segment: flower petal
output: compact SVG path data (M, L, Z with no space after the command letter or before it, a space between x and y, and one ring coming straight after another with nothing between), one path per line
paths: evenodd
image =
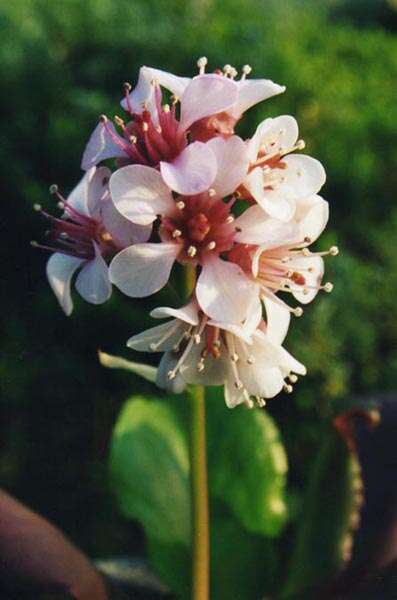
M252 162L256 161L260 150L266 154L273 154L278 151L282 152L286 152L294 146L298 138L299 131L297 122L295 118L289 115L282 115L275 118L266 118L257 128L254 135L248 144L249 152L249 157Z
M151 311L150 315L154 318L166 318L171 316L191 325L197 325L199 321L198 316L198 312L199 308L196 300L192 300L191 302L179 309L176 309L168 307L158 307Z
M276 344L282 344L287 334L291 317L291 312L280 303L275 302L270 298L265 296L263 299L266 313L266 337L272 342Z
M109 180L112 172L106 167L102 166L95 169L90 178L87 188L87 214L92 217L97 218L99 217L100 210L102 201L109 195Z
M122 148L127 146L126 142L117 132L111 121L108 121L106 127L101 121L95 128L88 142L83 155L81 166L82 170L87 170L104 160L109 158L122 157L127 157L127 152ZM110 128L114 136L113 138L107 129ZM118 139L118 143L114 141Z
M316 241L324 229L328 221L329 215L329 206L327 201L317 195L312 195L312 196L297 201L297 207L295 215L295 220L299 223L299 227L301 232L301 240L306 237L310 238L311 242Z
M215 154L217 165L217 173L212 185L218 197L224 197L233 193L242 182L246 176L248 168L248 154L247 147L241 138L235 135L226 140L221 137L215 137L206 143Z
M318 293L318 287L320 286L324 271L324 262L322 258L318 256L306 256L308 257L297 258L289 262L289 267L293 270L299 271L300 268L304 269L304 276L306 281L305 285L301 286L302 291L297 287L297 291L293 292L293 296L300 302L304 304L310 303Z
M181 98L181 110L180 129L185 132L190 125L202 118L216 114L225 111L236 103L238 96L238 88L235 82L222 76L215 74L205 74L194 77L185 90Z
M181 98L186 88L191 82L191 78L177 76L169 72L153 68L147 68L150 70L152 77L160 86L164 87L168 90L178 98Z
M252 195L257 202L268 215L284 222L289 222L294 215L296 207L295 201L291 198L278 192L278 190L264 190L264 182L262 169L258 167L251 171L245 180L244 185Z
M235 235L235 241L248 244L262 244L268 249L284 245L292 241L299 240L300 229L297 224L293 222L287 223L281 222L276 219L270 218L266 215L261 207L254 205L246 210L242 215L235 220L235 226L238 231Z
M169 380L168 373L175 368L178 360L178 355L171 352L165 352L162 357L157 372L157 376L156 383L158 387L172 393L180 393L184 391L186 387L186 382L178 371L175 378Z
M291 154L283 157L282 161L288 166L284 170L285 185L293 189L295 198L304 198L309 196L318 192L324 184L326 180L326 176L324 168L318 160L306 155L300 154Z
M140 114L142 112L144 104L151 113L154 118L155 122L157 122L157 111L154 99L154 86L152 85L153 77L152 69L145 66L140 68L137 85L132 90L128 97L128 103L125 97L120 103L124 110L128 111L130 106L133 112Z
M208 189L213 182L217 173L217 166L216 157L208 145L201 142L194 142L186 147L172 163L160 162L160 169L163 179L167 186L176 192L183 195L193 195L198 194Z
M110 280L123 292L129 296L138 298L148 296L160 290L168 281L173 264L180 251L179 245L172 243L146 243L132 246L123 250L114 257L110 265L109 270Z
M257 302L259 302L258 288L256 284L249 280L239 266L214 256L207 259L203 266L202 270L197 282L196 297L203 311L211 318L217 321L222 321L240 325L249 317L249 311L254 310L253 297L257 296Z
M244 390L239 389L236 387L234 378L231 369L225 380L224 385L224 395L226 406L229 408L233 408L240 404L244 403L245 399Z
M275 83L271 80L263 79L247 79L245 80L236 82L238 86L238 99L232 111L233 116L239 118L242 114L244 112L254 105L273 96L284 92L286 88L285 87Z
M180 339L186 328L185 324L173 318L173 320L151 328L131 337L127 342L127 346L132 349L141 352L160 352L172 350L174 346Z
M160 174L156 169L150 167L139 165L130 165L119 169L114 173L110 179L110 190L113 202L116 208L124 217L133 222L140 225L150 225L157 217L157 215L166 215L172 213L175 207L171 192L167 187Z
M76 288L80 295L88 302L94 304L102 304L110 298L112 290L111 284L109 280L108 267L100 252L98 247L95 243L95 251L96 255L93 260L87 261L79 273L76 282Z
M152 229L152 225L138 225L125 218L115 207L110 195L102 202L101 211L101 216L103 225L106 231L111 235L113 243L120 249L124 248L133 244L145 242L149 239Z
M46 266L46 270L48 281L62 308L67 316L71 315L73 308L73 302L71 296L71 281L75 272L85 261L81 259L59 253L54 253L49 259Z
M216 359L209 355L205 358L205 363L204 370L199 371L197 367L204 349L204 344L202 343L198 345L194 345L190 351L187 359L180 368L181 375L186 382L191 384L208 385L222 385L226 375L225 361L221 358Z

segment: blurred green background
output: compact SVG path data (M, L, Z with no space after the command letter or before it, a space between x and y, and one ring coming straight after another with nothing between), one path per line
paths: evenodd
M206 54L212 68L250 63L255 77L267 77L287 86L287 92L251 110L239 127L239 134L250 137L259 119L289 112L298 119L308 153L322 160L329 178L321 194L331 203L330 226L317 245L324 249L337 242L341 256L327 261L327 279L335 283L334 293L319 297L291 327L287 346L308 368L308 376L300 382L292 396L281 396L267 405L278 423L288 451L291 488L298 499L308 474L307 465L320 440L319 420L341 399L397 389L397 322L395 304L397 280L397 208L394 200L397 180L397 38L397 2L382 0L267 0L16 0L0 3L0 77L2 218L1 223L2 256L1 289L2 350L0 360L0 484L58 524L91 556L106 556L125 552L144 553L144 542L140 527L123 520L118 514L107 478L107 456L110 433L123 400L132 393L150 389L135 376L103 370L97 362L97 348L138 359L124 350L126 338L150 324L147 310L160 302L174 302L166 294L139 304L115 292L110 302L99 307L84 304L75 294L75 310L71 318L64 317L45 279L46 254L31 248L28 241L41 238L44 225L31 208L35 202L52 207L48 186L56 181L66 194L81 177L80 160L87 139L100 113L118 114L123 81L136 81L139 65L146 64L188 76L196 71L195 60Z

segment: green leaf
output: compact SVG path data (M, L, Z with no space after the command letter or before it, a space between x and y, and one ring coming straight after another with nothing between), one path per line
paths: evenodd
M185 436L172 408L164 402L149 400L139 397L134 397L126 402L114 430L111 445L110 462L111 476L122 513L127 517L139 520L143 525L147 535L162 542L183 544L187 548L190 543L189 459Z
M362 491L363 487L358 457L353 445L351 425L345 427L351 417L347 415L342 429L338 423L338 431L329 425L324 435L324 440L316 458L312 469L300 524L289 570L289 575L281 598L313 597L308 594L335 576L350 556L353 539L353 529L358 526L359 512L362 502Z
M225 407L222 391L213 391L209 394L208 409L210 487L212 494L225 503L248 531L269 536L275 536L279 534L287 519L287 505L285 496L287 465L286 454L276 424L266 411L258 409L251 410L241 407L231 410Z
M102 366L113 369L124 369L140 376L150 382L155 383L157 374L157 368L147 364L133 362L121 357L108 354L101 351L98 351L99 360Z

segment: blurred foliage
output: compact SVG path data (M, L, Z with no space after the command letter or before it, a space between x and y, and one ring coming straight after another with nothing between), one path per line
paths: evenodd
M35 201L51 208L48 186L56 181L67 194L81 175L79 164L84 145L100 113L118 114L123 81L136 81L139 65L146 64L187 75L195 71L195 58L207 54L211 66L252 64L254 77L267 77L287 85L287 93L252 109L239 127L240 134L250 136L260 118L289 112L297 117L308 152L323 161L329 178L322 193L331 203L330 227L317 245L323 249L336 242L342 251L338 258L327 260L327 277L336 284L333 294L319 297L293 325L286 346L308 366L308 376L296 386L295 394L269 403L267 410L277 422L286 446L290 467L288 500L289 534L302 505L302 490L309 476L309 458L319 447L322 434L320 419L329 415L336 402L347 396L395 389L397 333L395 294L397 283L397 256L395 249L397 210L394 200L397 178L397 108L394 89L397 74L396 3L392 0L331 0L321 3L310 0L185 0L64 0L18 0L0 4L0 103L2 143L0 147L2 198L6 211L0 225L4 251L1 278L2 353L0 358L1 422L0 473L2 484L59 524L86 550L97 555L145 549L140 528L119 517L108 489L106 463L111 428L124 399L131 394L152 391L151 385L129 375L102 369L97 362L97 348L118 354L127 337L149 325L148 310L158 303L176 303L169 290L140 304L115 293L110 302L97 308L77 300L73 317L64 318L44 278L46 256L28 247L30 238L39 238L44 225L30 209ZM240 510L229 504L223 526L232 540ZM288 557L291 544L289 535L283 536L279 552ZM226 549L217 548L220 562Z

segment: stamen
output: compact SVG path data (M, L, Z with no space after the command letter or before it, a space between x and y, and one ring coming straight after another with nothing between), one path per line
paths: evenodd
M248 355L247 362L250 366L251 365L255 364L255 357L251 355L249 357Z
M249 75L252 71L252 69L250 65L247 64L242 67L242 73L241 80L245 80L247 75Z
M333 285L331 282L327 282L327 283L323 285L321 289L322 289L327 293L333 292L332 291L334 286Z
M178 201L177 203L176 201L176 206L179 210L183 210L185 207L185 203L182 201Z
M288 378L291 382L292 383L296 383L298 380L298 378L296 374L290 374L288 377Z
M53 195L57 194L58 192L58 185L56 184L52 184L49 188L49 193Z
M289 394L293 392L293 386L289 384L285 384L283 387L283 390L287 393Z
M303 315L303 311L304 312L302 307L298 306L291 310L292 313L297 317L301 317Z
M33 210L37 212L40 212L42 210L42 206L40 204L36 203L33 206Z
M208 251L209 250L211 250L215 249L216 245L216 242L215 241L211 241L207 246Z
M30 243L31 246L35 248L39 247L39 245L37 241L33 240L31 240Z
M169 104L165 104L163 107L163 111L164 113L168 113L170 112L170 108Z
M201 75L205 73L205 68L208 63L208 61L207 57L200 57L197 61L197 65L199 69L199 74Z
M213 188L209 188L208 190L208 194L211 198L212 197L216 196L216 190Z
M187 251L188 256L192 258L197 254L197 248L194 246L189 246L189 247Z
M172 233L172 237L176 239L177 238L182 236L182 234L181 230L177 229L175 229Z
M329 250L329 254L332 256L337 256L339 253L339 248L336 246L332 246Z
M229 215L226 220L226 223L229 224L233 223L235 219L233 215Z

